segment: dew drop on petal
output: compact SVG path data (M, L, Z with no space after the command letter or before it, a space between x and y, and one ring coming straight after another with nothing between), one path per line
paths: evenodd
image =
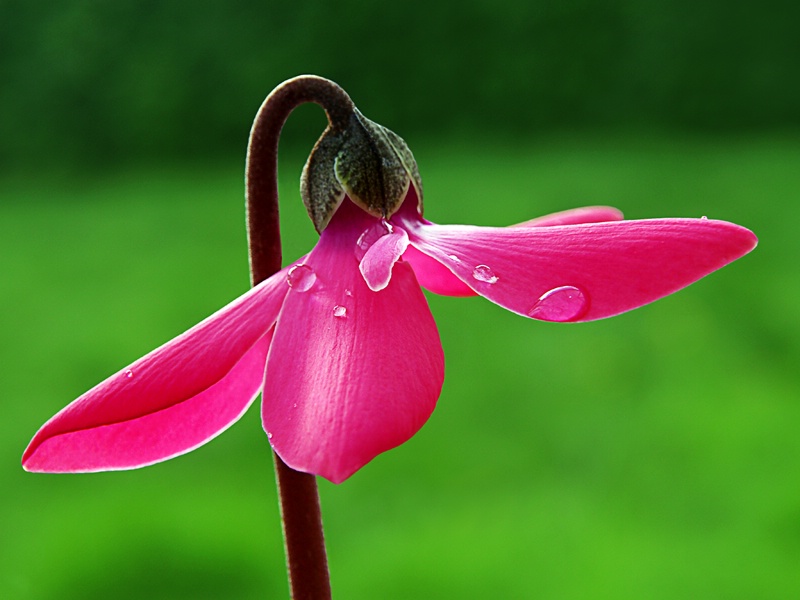
M334 317L339 318L345 318L347 314L347 310L346 307L340 305L336 305L333 309L333 313Z
M124 371L125 378L132 379L134 375L133 371L130 369L128 369Z
M497 282L499 278L498 278L490 267L486 265L479 265L474 268L472 275L472 277L478 281L490 284L493 284Z
M462 261L454 254L448 254L447 257L449 259L453 262L457 264L458 264Z
M586 312L588 305L588 295L580 289L574 286L561 286L549 290L540 297L528 313L531 317L546 321L565 322L576 319Z
M708 220L708 217L704 215L701 218L701 220L706 221Z
M355 253L356 259L360 262L368 250L377 240L386 235L393 233L394 229L392 225L383 218L363 231L357 240L355 248Z
M348 289L345 289L345 295L349 297L353 297L353 293L352 290Z
M287 283L292 289L298 292L306 292L313 287L317 280L316 274L310 266L303 264L298 264L291 268L287 275Z
M270 439L274 438L273 437L273 433L269 432L267 432L267 437Z

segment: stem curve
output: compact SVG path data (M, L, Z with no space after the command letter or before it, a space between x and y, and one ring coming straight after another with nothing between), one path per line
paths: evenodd
M327 79L311 75L303 75L285 81L273 90L261 105L251 129L247 154L246 173L247 224L248 230L251 282L253 286L280 270L282 257L279 220L277 174L278 142L281 130L289 115L298 106L309 101L318 104L325 110L331 129L342 129L346 127L355 108L348 94L337 84Z
M291 112L299 105L308 102L319 104L326 112L330 128L340 129L346 126L355 108L347 93L332 81L312 75L303 75L286 81L274 89L261 105L251 129L246 160L246 204L251 284L256 285L280 270L282 261L277 174L278 144L281 130ZM316 476L290 469L273 451L291 595L293 600L330 600L331 592Z

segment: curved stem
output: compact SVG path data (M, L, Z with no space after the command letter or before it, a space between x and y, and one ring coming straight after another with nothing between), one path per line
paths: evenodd
M281 130L290 113L299 105L308 102L317 103L325 109L331 128L338 129L345 127L354 109L353 103L344 90L332 81L317 76L303 75L286 81L273 90L264 102L258 112L251 130L247 156L246 177L247 218L251 275L253 286L281 269L281 252L277 179L278 142Z
M246 173L247 221L251 278L254 286L279 270L282 262L278 200L277 173L278 143L281 130L290 113L299 105L308 102L317 103L325 109L331 128L341 128L347 123L354 108L349 96L336 84L326 79L314 76L301 76L289 80L277 87L262 104L251 130L247 156ZM291 596L295 600L330 600L331 593L318 492L315 475L294 471L284 463L277 454L273 453L278 487Z

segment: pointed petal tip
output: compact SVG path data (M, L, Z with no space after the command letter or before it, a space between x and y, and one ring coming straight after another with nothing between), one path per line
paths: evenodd
M32 453L29 453L30 445L26 450L22 457L21 461L21 465L24 471L29 472L39 472L30 465L30 457Z
M747 254L757 247L759 241L754 232L743 226L724 220L710 219L703 217L699 219L666 219L653 221L689 221L695 229L698 239L702 237L703 227L710 227L710 232L706 237L710 239L714 238L719 240L720 246L719 250L720 259L724 261L720 267L730 263Z
M755 233L749 229L742 226L736 225L741 231L741 234L746 244L747 252L751 251L757 247L759 240Z
M370 461L372 458L365 461L356 463L352 462L346 463L340 462L335 464L329 460L317 462L311 462L300 460L296 460L277 449L270 438L270 444L273 450L284 463L290 468L295 471L321 477L336 485L341 484L352 476Z

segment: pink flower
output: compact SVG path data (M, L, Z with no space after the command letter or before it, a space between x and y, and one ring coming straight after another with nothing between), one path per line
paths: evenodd
M645 304L676 291L749 252L758 241L748 229L727 222L705 219L669 219L625 221L617 210L596 206L552 215L508 228L434 225L419 216L416 188L411 184L402 207L387 221L368 214L345 197L312 251L188 331L108 378L63 409L39 430L24 453L23 464L28 471L81 472L137 468L186 453L215 437L240 418L263 388L262 421L273 448L289 467L342 482L377 455L408 440L426 421L435 407L444 378L443 353L435 324L420 287L449 296L479 295L523 316L552 321L586 321L612 316Z

